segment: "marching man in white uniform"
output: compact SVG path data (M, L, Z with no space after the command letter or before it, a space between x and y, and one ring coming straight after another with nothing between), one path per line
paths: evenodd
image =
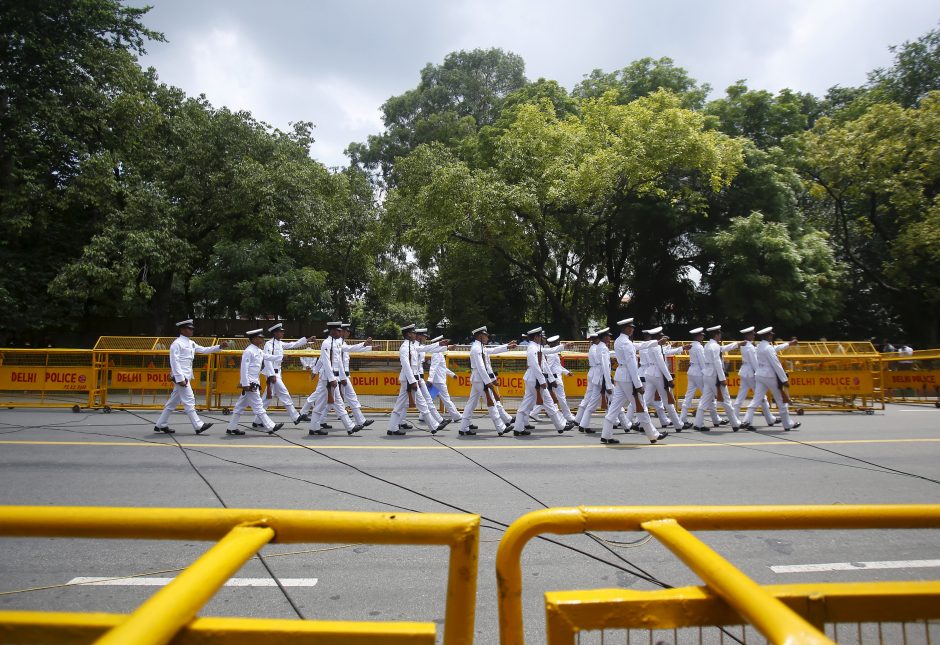
M284 354L284 350L300 349L308 345L308 339L304 337L290 343L283 342L285 331L281 322L267 329L274 336L264 344L264 352L276 358L264 362L262 373L266 378L267 386L266 396L262 399L266 413L269 405L278 400L284 405L292 422L296 425L303 421L310 421L307 417L298 413L293 404L293 400L282 377L281 371ZM253 423L253 427L261 427L260 419L256 417Z
M674 403L674 380L665 356L676 355L682 351L682 347L666 347L663 343L669 339L662 335L662 326L646 330L652 340L657 342L648 348L647 353L649 364L647 369L644 402L647 407L653 403L655 395L659 394L660 404L676 431L681 431L684 427L677 414ZM673 396L673 400L671 402L669 396Z
M644 389L645 393L642 399L643 403L648 407L652 405L662 428L666 428L670 423L669 419L666 415L664 405L662 401L656 397L656 391L645 386L647 378L650 373L655 373L652 363L651 353L657 345L656 343L650 343L651 337L650 330L642 330L643 337L642 341L635 343L638 349L639 361L639 373L641 381L644 385Z
M587 337L592 343L588 351L588 361L589 369L587 375L587 381L585 393L579 405L575 418L579 431L592 434L596 431L589 427L591 414L596 410L600 403L602 391L607 388L602 372L601 359L599 355L600 343L597 332L589 332Z
M566 424L550 395L548 387L551 381L547 375L544 359L542 343L544 338L542 328L538 327L527 332L529 343L527 347L527 368L524 376L525 392L516 415L513 430L514 436L527 435L531 434L529 430L525 429L526 422L531 411L540 398L556 429L559 434L574 427L573 423ZM504 434L507 430L503 430L500 435Z
M399 349L399 358L401 369L399 377L400 387L399 394L390 416L387 435L395 435L402 436L406 434L401 425L406 415L410 404L416 406L419 412L419 418L428 419L430 415L425 399L421 394L418 383L422 379L419 371L420 357L419 350L420 346L416 339L415 325L411 324L401 328L404 339ZM431 427L431 434L443 429L445 424L442 423L435 427Z
M446 347L444 352L436 352L431 354L429 377L430 382L434 385L438 392L439 397L444 406L445 410L450 417L450 421L456 423L462 420L460 412L451 399L448 389L447 378L456 378L456 374L447 367L446 358ZM437 343L444 339L443 336L438 336L430 340L431 344Z
M742 362L738 373L739 377L739 390L734 402L735 411L740 411L747 398L748 390L756 391L756 373L758 366L756 348L753 343L755 336L755 326L751 326L739 331L744 335L744 341L740 347ZM781 420L770 413L770 407L765 395L760 403L761 409L768 426L772 426ZM778 353L790 345L790 343L785 343L774 347Z
M350 408L356 425L367 427L372 424L373 420L365 418L361 408L361 404L352 382L350 368L350 353L372 352L372 337L368 338L363 342L352 345L346 342L351 333L351 323L343 323L341 327L342 335L343 366L345 377L340 383L341 394L345 402Z
M572 373L562 365L560 354L564 350L565 346L561 344L559 335L555 335L545 339L548 346L543 348L543 360L549 376L553 381L554 385L550 387L553 398L562 416L567 423L576 423L575 418L571 411L567 401L564 384L563 377ZM542 403L535 407L530 415L531 419L536 419L544 407Z
M470 423L475 409L479 404L482 397L494 427L501 436L506 430L506 424L500 413L500 409L497 405L498 401L493 394L492 389L497 381L496 375L486 361L489 353L501 353L515 347L515 343L489 348L485 345L489 338L488 329L484 326L473 330L474 341L470 347L471 391L461 417L461 424L459 430L460 436L475 435L476 427Z
M318 385L314 393L314 401L308 435L328 435L328 426L324 428L323 419L331 407L350 436L364 428L361 424L354 424L346 411L339 382L346 380L343 358L342 322L328 322L329 337L324 340L320 349Z
M483 359L486 367L487 373L491 377L491 382L485 395L488 406L492 398L492 404L495 408L504 426L513 423L513 418L505 409L502 403L500 395L498 391L498 384L497 380L498 374L492 365L491 356L509 351L514 349L518 346L514 339L507 344L503 344L496 346L491 346L487 345L489 337L488 332L483 342ZM530 430L535 427L528 425L524 428ZM486 329L484 326L484 333Z
M163 410L154 427L155 432L173 434L174 432L167 424L170 415L178 405L182 404L186 415L192 424L196 434L201 434L214 424L202 422L195 409L195 400L191 383L194 377L192 364L196 354L207 354L216 353L225 347L221 345L204 347L191 340L194 330L193 319L188 319L175 323L180 335L171 345L169 352L169 361L173 390Z
M689 365L687 371L687 389L679 417L682 424L681 429L687 429L693 427L692 423L687 421L688 413L694 398L696 390L702 393L704 389L702 368L705 362L704 348L702 344L705 330L702 326L689 331L693 339L689 349ZM720 423L717 411L717 407L713 405L708 411L712 419L713 425L717 427ZM677 433L681 430L677 428Z
M249 342L241 357L240 374L240 382L241 394L234 407L226 431L229 435L242 435L246 433L238 428L238 421L243 411L250 406L270 435L283 427L283 423L274 423L266 413L260 394L260 376L264 361L276 360L273 355L265 353L263 349L264 340L262 328L246 332Z
M789 396L784 394L784 388L788 387L788 377L779 360L778 352L772 344L773 336L773 327L768 327L756 332L761 339L756 351L758 364L756 375L756 385L753 398L747 410L742 426L748 429L753 429L752 422L756 408L769 390L778 406L784 430L788 431L801 426L800 422L792 422L788 410L788 400ZM787 346L797 343L795 337Z
M442 429L452 421L444 420L442 415L437 410L427 385L424 363L426 354L433 355L448 350L446 345L435 344L429 345L425 344L428 335L426 328L417 328L415 332L418 343L418 361L416 374L420 376L418 383L419 392L424 399L428 410L428 416L422 419L428 427Z
M714 405L719 393L722 398L722 404L734 432L738 431L741 426L727 387L727 378L724 371L722 355L738 346L737 342L721 345L721 324L707 329L712 337L706 345L704 350L705 360L702 368L703 376L703 391L695 419L695 430L706 432L711 430L704 425L704 413Z
M643 396L644 390L639 374L637 359L637 347L630 338L634 330L634 318L629 318L616 322L622 331L613 345L618 366L614 379L614 389L604 421L601 439L602 444L617 444L620 440L613 438L613 427L624 404L632 399L636 404L635 417L652 444L667 437L667 433L658 433L653 426L648 411L638 398Z

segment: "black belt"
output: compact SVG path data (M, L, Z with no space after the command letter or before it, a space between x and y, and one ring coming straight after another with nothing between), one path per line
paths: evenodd
M279 369L275 368L273 371L276 373L279 373Z

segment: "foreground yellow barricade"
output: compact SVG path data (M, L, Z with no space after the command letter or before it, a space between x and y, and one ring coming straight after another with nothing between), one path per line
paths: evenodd
M500 543L496 559L501 643L507 645L523 644L521 554L526 542L542 533L569 534L591 531L620 531L645 530L657 538L704 581L707 587L638 592L620 589L546 593L548 644L555 645L574 643L577 633L584 630L623 628L664 629L702 625L751 624L772 643L812 644L833 642L819 629L825 622L928 619L940 617L940 582L760 586L688 531L742 530L940 528L940 505L900 505L894 506L626 507L587 507L546 509L529 513L511 524Z
M450 551L444 633L444 644L472 644L477 576L479 519L477 515L225 509L159 509L64 507L0 507L0 536L198 540L217 541L215 545L129 616L42 612L0 612L0 642L87 642L100 635L99 643L124 644L166 643L179 634L180 642L269 643L294 643L305 642L354 644L402 643L427 645L435 642L434 623L351 622L205 618L195 619L197 612L236 571L267 543L359 542L375 544L416 544L449 546Z

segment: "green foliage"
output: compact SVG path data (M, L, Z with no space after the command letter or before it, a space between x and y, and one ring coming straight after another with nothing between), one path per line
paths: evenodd
M597 99L612 91L616 92L616 102L625 104L654 93L660 90L666 90L681 97L681 106L690 109L701 109L711 88L708 84L700 84L688 75L687 70L675 66L672 58L664 57L657 59L648 57L635 61L620 70L608 73L596 68L574 88L572 95L578 98L592 98Z
M764 149L774 146L780 146L785 137L803 132L811 125L818 108L818 100L812 95L797 93L787 89L781 90L776 96L764 90L749 90L743 80L727 88L725 98L714 100L707 105L705 112L718 118L720 130L732 136L747 137L757 146Z
M869 76L869 80L878 100L896 102L905 107L915 107L929 92L940 90L940 29L934 29L914 41L908 41L899 46L889 48L896 55L893 67L876 69Z

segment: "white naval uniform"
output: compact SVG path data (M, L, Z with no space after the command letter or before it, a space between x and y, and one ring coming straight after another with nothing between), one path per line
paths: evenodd
M265 410L267 413L268 406L276 400L280 400L288 413L291 421L296 422L299 415L293 404L293 400L284 382L281 371L284 350L304 348L308 342L305 336L293 342L287 343L275 338L269 339L264 346L264 352L276 358L265 362L262 372L267 378L267 387L272 396L268 399L267 394L261 399L265 405ZM260 423L260 419L256 418L254 423Z
M483 346L483 358L486 369L486 373L491 376L493 382L496 382L497 374L492 366L491 357L493 355L509 351L508 344L504 344L496 346ZM513 418L505 409L502 404L501 400L497 400L493 396L495 409L504 426L513 422Z
M313 394L313 409L310 420L309 429L314 432L319 431L324 418L331 407L346 430L352 429L354 425L346 411L340 381L346 380L344 369L342 346L343 339L330 336L323 340L320 351L318 384ZM333 403L329 401L331 388Z
M251 407L255 414L255 418L268 430L272 430L275 425L266 412L260 394L260 376L264 361L275 360L273 355L265 353L263 349L253 344L249 344L243 352L240 367L240 386L243 390L233 409L228 426L229 431L237 429L238 421L242 413L247 407Z
M614 350L618 365L614 380L614 389L603 424L602 439L612 439L613 431L613 426L619 415L622 407L630 401L635 401L635 391L643 385L640 379L637 358L637 347L625 333L621 333L617 338L614 344ZM635 416L649 440L654 440L660 436L653 427L649 414L645 406L641 405L635 410ZM657 341L647 341L641 344L641 349L647 347L649 342Z
M353 345L347 344L343 338L342 348L343 356L343 367L346 378L341 383L340 387L344 401L348 404L352 412L353 419L356 425L363 425L366 421L365 417L361 409L361 404L356 393L351 379L350 362L350 353L370 352L373 348L364 342Z
M697 340L692 342L689 352L689 366L687 372L687 377L688 383L679 418L683 425L686 423L689 409L693 401L696 390L700 392L704 391L703 377L702 368L705 362L704 346ZM711 416L713 424L717 426L720 421L717 412L717 406L713 405L708 410Z
M524 375L525 391L515 418L514 431L519 432L523 431L530 414L537 401L537 393L540 392L544 407L556 429L559 433L563 431L565 424L557 407L551 397L547 386L550 381L544 366L543 348L540 344L530 341L527 347L527 368Z
M722 354L738 346L738 343L731 343L723 346L714 339L710 339L704 348L705 360L702 368L703 376L703 387L702 394L696 414L694 424L696 428L704 427L704 415L706 410L714 406L719 392L721 393L723 407L732 427L736 429L741 425L729 393L726 382L727 378L724 372ZM719 384L724 381L724 385Z
M420 343L416 341L412 341L405 339L399 349L399 358L401 369L399 377L400 387L399 394L390 416L388 430L392 432L402 432L399 427L406 417L409 404L409 386L414 384L413 397L419 413L419 418L427 418L429 414L428 406L417 385L421 379L417 369Z
M791 429L793 425L788 410L788 405L783 399L780 384L788 382L788 377L781 364L777 352L768 341L762 340L759 344L756 352L758 364L754 396L747 410L744 420L745 425L751 423L756 409L768 390L772 393L774 399L779 409L783 427L787 430Z
M456 374L449 369L447 365L445 356L446 352L431 353L429 379L436 388L441 401L452 422L457 422L461 420L461 414L451 399L448 389L447 381L448 377L456 377Z
M591 345L588 352L588 359L589 367L585 394L579 405L575 420L578 426L584 428L589 428L591 416L600 404L602 391L612 389L609 369L605 372L602 356L602 346L607 347L603 342L598 342Z
M563 378L564 375L569 375L572 373L563 367L559 354L564 350L564 344L560 344L554 347L543 348L543 362L547 372L554 382L555 386L553 390L557 399L557 406L564 420L568 422L574 422L575 418L571 411L567 401ZM535 418L545 408L541 403L532 410L531 417Z
M415 366L416 372L419 376L418 385L420 395L424 398L428 411L427 416L422 420L431 428L437 428L443 421L443 417L437 410L427 385L425 378L425 373L424 362L426 354L434 355L446 351L448 347L436 344L430 345L425 345L418 342L418 362Z
M660 399L659 405L677 430L682 430L682 423L679 418L673 403L669 403L668 390L673 383L673 377L665 357L681 353L681 348L667 348L657 343L646 350L649 361L646 377L646 386L644 396L644 402L648 407L653 401L657 393Z
M482 397L494 426L498 432L504 432L506 427L505 423L501 416L494 396L492 405L487 401L485 390L488 385L497 381L496 375L489 367L486 360L488 356L486 347L478 340L474 340L470 350L471 382L471 391L461 417L460 433L468 431L474 411L479 404ZM500 353L509 350L505 344L492 348L491 353Z
M647 340L640 343L639 356L639 374L642 382L645 384L649 375L657 373L652 364L652 357L651 353L658 343L651 343ZM645 392L642 398L644 405L654 407L657 417L662 427L666 427L668 423L668 419L665 412L663 401L656 399L654 388L649 388L644 386Z
M741 410L743 405L747 398L748 390L756 391L756 373L758 366L756 347L750 340L741 345L742 365L738 372L740 384L734 403L735 410ZM760 403L761 410L768 425L775 423L775 418L771 412L767 398L764 396ZM774 346L775 351L779 353L789 347L790 342Z
M169 358L171 377L174 383L172 391L155 425L159 428L166 428L169 417L178 405L182 404L185 413L196 430L200 429L203 424L195 409L195 399L191 384L194 374L192 366L195 354L207 354L219 352L222 346L218 345L207 347L201 346L190 338L181 334L171 345L169 352Z

